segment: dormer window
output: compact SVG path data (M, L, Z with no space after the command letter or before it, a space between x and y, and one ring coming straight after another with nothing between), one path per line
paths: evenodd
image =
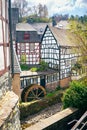
M40 32L42 33L43 32L43 28L40 28Z
M24 40L29 40L30 38L30 36L28 32L25 32L24 35Z

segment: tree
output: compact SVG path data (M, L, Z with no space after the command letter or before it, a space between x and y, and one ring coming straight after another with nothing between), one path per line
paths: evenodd
M41 19L43 16L45 19L48 15L48 10L46 5L39 4L38 7L38 15Z
M23 18L23 15L24 17L27 13L27 12L31 10L31 8L28 8L28 4L27 0L14 0L12 4L14 6L12 7L19 8L19 17L22 18Z
M52 17L52 26L58 25L57 24L55 18L56 17Z
M70 20L74 20L74 16L72 15L71 14Z
M87 62L87 24L85 21L83 25L83 21L82 24L80 21L74 20L70 20L70 23L71 33L72 31L78 41L78 43L76 43L76 47L77 45L79 47L78 52L79 53L82 55L82 60L86 62Z
M38 15L38 10L37 6L34 5L32 9L33 15L37 17Z
M44 5L43 7L43 11L44 15L43 13L44 17L44 18L48 17L48 9L46 5Z
M55 15L51 18L55 17L54 18L56 22L60 22L62 20L68 20L68 14L62 15L61 13L60 15L58 14Z
M38 7L38 14L40 18L43 17L43 8L42 4L39 4Z

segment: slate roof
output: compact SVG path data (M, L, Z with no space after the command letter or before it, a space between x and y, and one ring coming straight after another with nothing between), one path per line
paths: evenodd
M71 30L59 29L55 27L49 26L47 25L46 29L49 27L49 28L57 41L57 43L61 46L76 46L78 42L78 38L76 38L74 34L69 31Z
M66 20L61 20L60 23L59 21L55 27L62 29L70 29L69 22Z
M16 31L36 31L30 24L26 23L20 23L16 24Z
M43 34L47 25L50 25L50 23L34 23L30 25L32 26L32 27L36 29L38 34Z

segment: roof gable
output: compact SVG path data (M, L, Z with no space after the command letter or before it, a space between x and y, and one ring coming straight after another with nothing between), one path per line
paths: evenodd
M75 43L78 43L78 39L76 39L74 34L69 31L71 30L59 29L58 28L47 25L43 35L42 38L42 40L40 41L42 41L45 34L48 28L49 28L49 29L53 35L55 39L57 41L57 45L58 44L61 46L76 46L77 44Z

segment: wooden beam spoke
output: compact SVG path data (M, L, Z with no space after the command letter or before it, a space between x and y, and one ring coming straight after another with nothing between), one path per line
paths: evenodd
M45 92L41 91L38 95L38 97L43 93Z
M36 96L33 90L31 90L32 94L36 97Z

